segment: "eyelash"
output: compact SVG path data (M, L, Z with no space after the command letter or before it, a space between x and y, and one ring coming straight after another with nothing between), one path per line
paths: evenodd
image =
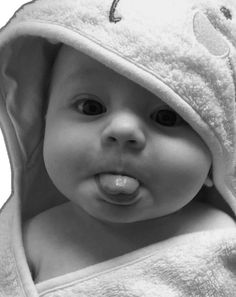
M74 104L75 108L78 112L87 116L97 116L107 112L107 110L105 106L96 99L86 98L85 98L77 100ZM165 108L160 108L160 109L153 112L150 117L155 122L163 126L172 127L178 125L179 125L185 121L173 110L168 107L163 107ZM86 103L88 104L87 106L88 110L84 109ZM163 120L168 121L163 124ZM166 112L168 113L166 116ZM170 116L169 121L168 119ZM93 107L92 109L90 108Z

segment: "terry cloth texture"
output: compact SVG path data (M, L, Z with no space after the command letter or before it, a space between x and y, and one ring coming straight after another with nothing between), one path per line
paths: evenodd
M217 296L234 297L236 289L236 254L235 229L210 232L200 232L177 237L92 267L86 270L80 271L47 281L36 287L31 277L22 242L22 225L24 221L46 209L67 201L53 185L48 176L43 163L42 146L44 127L44 115L50 74L56 54L62 43L66 44L88 55L150 91L177 111L200 135L212 152L213 166L212 170L214 186L208 193L212 202L217 201L223 208L229 206L234 216L236 215L236 147L235 134L236 38L236 5L234 0L138 0L122 0L118 1L104 0L36 0L21 7L0 33L0 121L10 158L12 173L12 193L0 214L0 296L48 297L69 296L128 296Z

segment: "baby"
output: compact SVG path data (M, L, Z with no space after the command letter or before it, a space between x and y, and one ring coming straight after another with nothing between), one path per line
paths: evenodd
M234 0L138 0L35 0L22 7L0 33L0 124L3 129L12 169L12 194L0 212L0 296L35 297L173 297L235 297L236 285L236 107L236 8Z
M64 196L68 198L68 202L41 213L29 221L25 226L24 237L26 252L35 282L39 282L90 266L174 236L186 233L235 226L235 221L224 212L196 199L201 188L213 186L209 173L212 162L211 153L202 139L189 124L164 102L145 89L89 57L64 44L58 55L52 77L46 123L43 152L46 169L54 184Z

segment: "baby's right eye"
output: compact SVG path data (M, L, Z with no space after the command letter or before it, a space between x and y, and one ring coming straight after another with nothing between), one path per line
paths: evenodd
M95 116L106 112L106 110L105 106L100 103L99 101L93 99L89 99L85 98L87 99L82 99L77 101L75 104L76 108L80 113L91 116Z

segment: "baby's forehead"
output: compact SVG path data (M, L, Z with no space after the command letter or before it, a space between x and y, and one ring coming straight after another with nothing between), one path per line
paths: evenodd
M88 77L92 78L93 75L96 75L97 78L101 75L109 77L111 74L115 75L115 72L101 63L87 55L73 48L66 45L63 45L59 52L55 64L55 68L58 76L70 76L70 78L77 77Z
M152 102L159 103L163 103L163 100L138 84L134 82L89 56L73 48L66 45L63 45L58 54L54 67L54 72L52 82L53 85L61 88L68 88L71 86L73 89L75 84L77 88L85 86L90 88L95 84L94 89L102 88L104 92L110 88L113 90L122 92L128 96L135 96L135 100L147 101L149 98Z

